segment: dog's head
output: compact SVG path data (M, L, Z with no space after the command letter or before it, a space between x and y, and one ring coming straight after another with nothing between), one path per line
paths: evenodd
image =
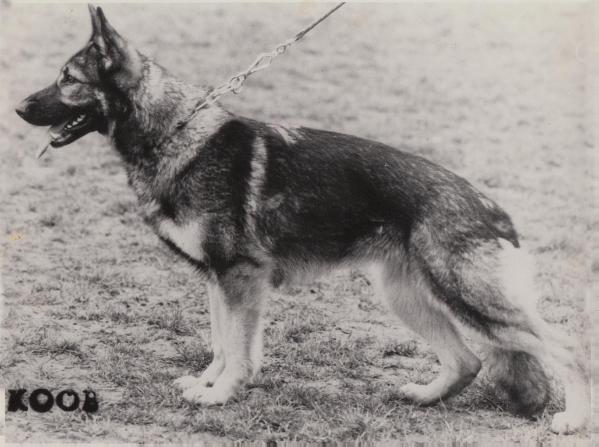
M106 133L112 120L116 119L119 113L125 113L126 103L123 99L129 90L135 87L141 78L143 63L140 54L129 46L126 42L108 22L101 8L89 5L89 9L92 21L92 36L86 45L66 62L60 70L57 80L49 86L27 97L16 109L17 114L31 124L41 126L50 126L50 146L60 147L70 143L93 131Z

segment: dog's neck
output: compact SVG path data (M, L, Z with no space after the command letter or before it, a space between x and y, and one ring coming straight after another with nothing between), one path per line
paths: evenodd
M199 111L189 123L181 129L177 129L177 124L191 113L196 104L208 94L209 90L185 83L177 79L160 66L147 59L144 62L143 75L139 84L121 98L124 110L109 128L108 132L114 146L125 162L130 183L136 191L141 201L146 201L152 197L141 197L142 191L152 191L152 196L159 196L177 175L195 157L212 134L229 119L232 115L217 104L213 104Z
M149 59L144 58L142 79L135 88L125 94L121 101L126 103L125 112L109 126L108 132L114 146L127 163L144 163L158 166L161 160L165 158L192 156L187 140L197 148L230 114L217 104L213 104L200 111L189 124L180 130L176 127L178 123L189 115L197 103L207 96L209 89L195 86L181 81L172 75L165 69Z

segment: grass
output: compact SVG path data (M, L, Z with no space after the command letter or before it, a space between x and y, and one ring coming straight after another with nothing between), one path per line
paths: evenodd
M383 352L383 356L391 356L395 355L405 357L414 357L417 352L417 343L412 340L407 341L399 343L395 342L388 342L384 347Z
M148 324L154 325L159 328L165 329L176 335L193 335L195 333L188 323L184 318L184 315L182 309L178 307L173 310L166 313L161 312L153 319L148 320Z
M7 387L92 388L98 392L101 410L92 416L81 413L7 414L6 433L10 441L190 442L233 440L353 442L357 441L482 443L486 440L541 445L565 440L549 433L550 413L560 408L559 394L543 417L534 422L510 415L483 376L456 398L426 409L411 405L397 390L403 383L431 381L440 368L433 354L378 303L367 277L359 271L341 272L269 297L263 368L254 381L223 407L203 408L186 404L170 382L177 377L201 371L212 359L205 288L191 267L171 254L142 222L119 159L98 135L90 135L36 163L32 158L43 132L26 125L7 108L0 111L3 141L0 164L8 180L1 185L4 306L0 374ZM507 209L538 264L541 314L549 321L580 337L588 351L589 318L584 314L590 253L596 248L588 203L592 143L579 105L584 104L584 67L571 58L568 41L575 42L586 14L584 5L492 6L484 10L470 6L394 5L362 6L351 3L266 70L252 77L242 95L222 98L226 106L244 116L352 133L410 149L458 172ZM128 39L183 78L215 84L320 14L322 5L178 5L172 8L108 5L106 15ZM85 6L3 6L2 41L9 42L0 53L6 100L11 105L56 77L57 67L89 37ZM583 434L572 438L583 444L589 439Z

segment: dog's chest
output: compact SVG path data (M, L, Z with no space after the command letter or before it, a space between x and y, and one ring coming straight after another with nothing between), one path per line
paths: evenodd
M205 255L203 247L207 231L207 218L200 213L195 213L192 218L188 217L184 218L180 216L173 219L174 209L166 205L159 199L164 188L160 187L160 177L143 175L140 170L132 169L128 172L130 184L137 195L141 213L146 223L150 225L160 237L176 246L179 250L192 259L201 262L205 261Z
M205 255L202 248L206 235L204 222L201 219L189 220L185 222L176 222L169 218L162 218L157 221L155 225L155 229L160 236L174 244L177 248L193 259L200 262L204 260Z

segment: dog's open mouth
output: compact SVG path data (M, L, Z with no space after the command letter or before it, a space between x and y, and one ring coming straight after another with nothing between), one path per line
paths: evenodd
M66 120L51 126L48 132L48 139L43 142L38 151L37 158L41 158L50 146L56 148L64 146L99 128L99 120L94 114L87 112L81 111L71 116L68 120Z
M70 143L90 132L96 130L96 120L92 114L84 112L81 112L58 124L51 126L49 132L50 140L49 144L53 147L60 147Z

